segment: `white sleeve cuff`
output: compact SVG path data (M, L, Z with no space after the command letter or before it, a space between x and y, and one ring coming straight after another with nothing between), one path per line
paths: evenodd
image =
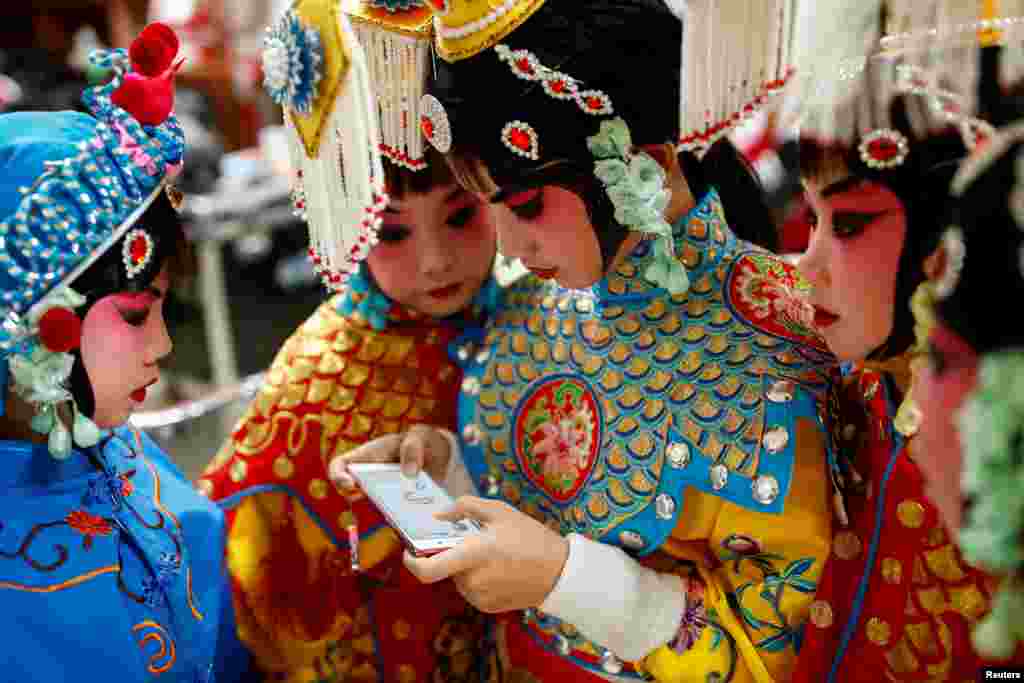
M637 661L674 638L680 625L685 607L684 586L677 575L660 573L644 567L619 548L591 540L577 534L569 534L568 539L570 546L568 558L554 589L540 606L540 610L571 624L592 641L607 648L624 661Z
M445 429L438 429L448 442L450 455L443 482L438 482L449 494L452 498L456 499L465 495L478 495L475 484L466 467L462 457L459 442L455 434Z

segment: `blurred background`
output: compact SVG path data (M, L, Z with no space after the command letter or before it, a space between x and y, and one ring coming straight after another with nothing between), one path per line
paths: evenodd
M176 112L185 130L189 146L180 187L186 194L186 227L195 255L195 276L168 299L166 313L175 349L164 365L164 377L133 420L162 442L188 475L195 478L221 445L281 344L326 296L306 260L306 230L292 214L289 196L288 168L279 111L262 91L261 51L264 28L286 9L289 0L33 0L27 3L9 3L0 13L0 111L81 109L78 99L87 82L88 52L98 47L125 47L151 21L163 21L177 30L186 62L177 79ZM775 130L771 117L758 116L733 135L768 191L783 252L799 252L806 243L806 227L802 226L794 144Z

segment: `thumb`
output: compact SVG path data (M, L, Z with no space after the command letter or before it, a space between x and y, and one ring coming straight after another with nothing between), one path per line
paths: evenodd
M425 459L425 451L426 447L423 436L417 432L411 432L404 438L399 449L399 456L401 471L404 476L408 478L416 478L424 465Z
M436 519L444 521L456 521L462 519L469 518L485 524L498 521L505 507L503 503L496 501L492 501L472 496L463 496L458 499L451 508L434 515Z

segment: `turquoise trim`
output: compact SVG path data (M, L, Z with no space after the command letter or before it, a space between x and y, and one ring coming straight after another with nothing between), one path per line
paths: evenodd
M797 418L808 418L818 424L820 420L813 396L796 384L792 400L784 403L776 403L764 400L764 431L779 426L784 427L790 436L785 447L780 453L768 453L762 443L757 470L751 478L731 469L725 485L720 491L712 488L710 470L717 463L700 452L701 444L687 438L673 426L669 428L667 447L673 443L682 443L689 447L691 460L687 466L677 470L667 460L663 468L663 478L679 472L679 490L684 486L692 486L700 491L723 499L749 510L773 514L782 514L785 509L785 503L792 483L796 441L795 427ZM768 504L759 502L753 495L753 486L757 476L773 476L778 483L779 492L774 501ZM718 418L706 422L713 425ZM706 431L703 438L709 437Z
M662 473L655 495L641 512L603 535L599 540L604 543L620 547L637 557L643 557L655 551L665 542L674 530L685 503L685 489L688 482L686 470L672 467L666 458L662 467ZM669 518L658 516L657 501L660 496L669 496L675 506ZM626 545L622 540L622 536L631 532L644 541L643 547L638 549ZM663 443L656 448L663 449Z
M599 666L570 654L566 655L559 652L549 644L544 642L536 632L524 625L523 628L540 648L549 653L571 662L577 666L607 679L610 675ZM614 675L614 679L642 680L650 680L637 673L625 670ZM562 622L550 617L546 620L537 620L538 624L543 624L547 621L551 622L556 629Z
M360 263L358 267L351 275L346 290L339 300L336 305L336 311L343 316L349 316L354 313L358 313L363 316L374 330L381 331L387 327L387 317L392 305L390 298L380 290L373 278L365 261ZM357 303L353 297L357 294L362 295Z

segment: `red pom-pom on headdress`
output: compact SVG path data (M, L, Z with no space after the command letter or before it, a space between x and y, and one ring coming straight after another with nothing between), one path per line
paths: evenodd
M174 105L174 77L184 60L172 65L179 47L179 41L173 30L164 24L155 23L147 26L133 42L129 52L134 70L124 76L122 84L112 95L112 102L131 114L140 123L153 126L160 125L170 116Z
M146 76L153 77L159 76L170 68L179 50L180 45L179 40L174 31L169 26L156 22L148 25L132 43L129 49L129 54L134 71Z

